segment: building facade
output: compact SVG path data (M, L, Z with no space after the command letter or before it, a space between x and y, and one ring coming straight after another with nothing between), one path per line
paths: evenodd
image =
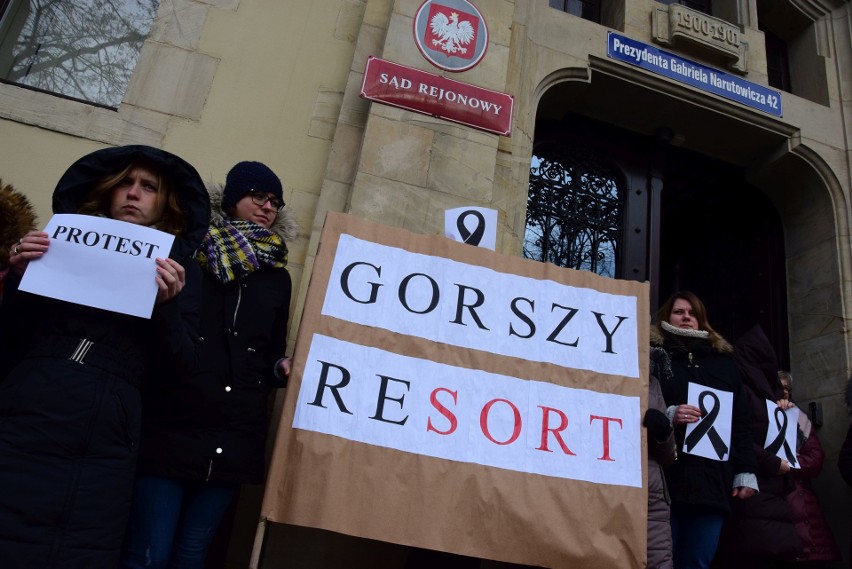
M105 94L72 90L58 81L30 82L40 65L61 68L72 49L46 62L23 40L40 1L0 1L0 178L31 196L43 225L49 217L51 191L65 168L83 154L107 145L147 144L175 152L195 165L205 180L222 182L229 167L240 160L262 160L283 177L286 203L296 214L302 230L290 247L289 266L295 290L290 338L294 341L325 214L335 210L424 234L443 234L445 210L470 205L498 211L497 251L651 283L652 308L675 290L688 287L703 297L719 330L731 341L756 323L765 328L781 363L797 377L794 400L821 420L820 436L828 458L817 485L842 550L848 551L852 494L837 474L836 458L849 421L843 394L852 368L852 340L847 316L852 309L852 5L848 0L435 0L152 0L144 30L135 30L125 76ZM408 549L300 528L269 528L261 552L255 543L259 491L245 489L237 512L227 525L219 562L225 566L300 567L402 566ZM362 96L365 70L371 57L512 98L511 127L506 135ZM479 62L460 70L436 66L418 43L418 14L431 3L479 12L488 40ZM570 228L590 228L592 247ZM435 105L451 104L449 95L432 92ZM573 210L555 207L569 195Z

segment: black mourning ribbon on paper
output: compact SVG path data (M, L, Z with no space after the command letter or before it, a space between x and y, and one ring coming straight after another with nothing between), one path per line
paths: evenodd
M485 219L481 212L474 210L467 210L459 215L457 222L457 227L464 243L467 243L476 246L478 246L484 236L485 228ZM468 231L464 223L465 219L471 215L475 217L477 221L477 224L473 232Z
M691 451L694 446L703 438L706 433L720 460L724 457L728 449L721 437L713 426L714 421L718 415L720 407L720 402L716 394L711 391L704 391L699 394L698 401L703 419L696 426L690 434L685 440L687 451ZM704 402L705 397L709 397L713 399L714 403L712 410L708 411L705 407Z
M779 433L773 441L765 449L774 456L783 444L785 456L792 467L797 464L795 456L785 438L785 433L787 426L787 414L780 408L776 406L774 413L775 422L779 429Z

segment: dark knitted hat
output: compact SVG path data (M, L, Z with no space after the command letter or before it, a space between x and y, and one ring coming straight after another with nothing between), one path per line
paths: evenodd
M273 193L283 204L283 190L281 181L271 169L262 163L254 161L244 161L236 164L227 175L222 200L222 210L226 211L231 208L250 191Z

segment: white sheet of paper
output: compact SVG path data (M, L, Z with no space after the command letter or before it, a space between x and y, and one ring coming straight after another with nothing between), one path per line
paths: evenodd
M48 250L42 258L30 262L19 286L21 290L74 303L150 319L157 292L155 259L167 257L174 240L173 235L147 227L101 217L71 214L55 214L44 228L51 240Z
M445 235L454 240L489 249L494 251L496 247L497 210L472 206L445 210Z
M780 458L787 460L792 468L800 468L796 455L797 439L797 429L800 410L796 406L786 410L780 409L775 401L765 400L769 420L766 439L764 445L764 449L768 450ZM783 437L779 438L782 426L784 428Z
M698 422L687 425L682 452L699 456L718 461L729 461L730 449L733 397L733 393L715 389L691 382L688 387L687 403L703 409L703 416Z
M453 366L398 354L321 335L313 335L294 416L293 427L411 453L529 473L606 484L640 487L642 483L642 463L639 398L578 389Z
M640 378L636 296L618 295L498 271L445 258L421 254L341 234L321 314L347 321L462 347L607 374ZM476 304L477 293L484 300L474 308L461 311L458 306ZM374 301L370 301L372 288L379 283ZM526 323L518 317L525 313ZM460 289L464 298L459 300Z

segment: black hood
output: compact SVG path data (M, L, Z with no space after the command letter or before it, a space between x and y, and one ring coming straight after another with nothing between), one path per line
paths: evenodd
M126 167L135 161L142 161L161 168L161 174L169 179L177 194L179 204L185 218L186 228L184 234L176 238L170 256L177 259L185 259L191 257L199 246L207 230L210 220L210 206L208 193L196 169L186 161L175 155L153 147L141 145L129 145L99 150L82 157L69 167L60 179L54 191L52 204L54 213L76 213L81 204L85 202L93 185L105 177Z
M764 399L776 401L782 398L784 394L777 374L778 370L777 358L771 343L760 326L756 325L740 337L735 343L735 359L742 373L745 383L753 389L755 393Z

